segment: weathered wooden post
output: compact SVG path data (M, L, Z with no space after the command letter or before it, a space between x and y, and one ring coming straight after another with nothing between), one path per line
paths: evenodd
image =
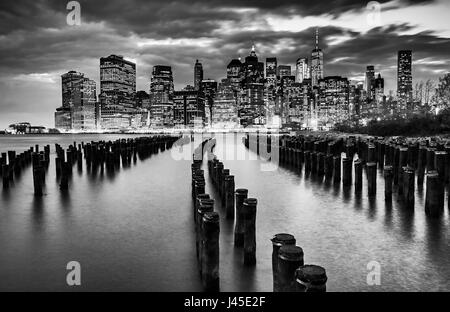
M439 176L443 182L445 182L445 178L447 167L446 169L447 156L447 152L443 151L436 151L434 154L435 158L434 159L434 166L439 175Z
M427 153L427 148L424 146L420 146L419 148L418 161L417 180L418 185L423 185L425 172L426 167Z
M245 221L244 225L245 229L244 234L244 265L256 265L256 219L257 203L257 199L253 198L246 198L244 202L243 208L245 217Z
M403 189L403 194L405 207L412 209L414 208L415 190L415 174L414 169L413 169L409 167L405 167L403 171L403 176L404 174L403 181L404 186Z
M435 171L431 171L427 173L426 187L426 191L425 210L426 214L432 217L438 217L442 215L444 208L444 184L441 180L438 173Z
M235 185L234 176L230 175L229 175L225 177L225 181L224 185L225 185L224 197L225 201L226 217L228 219L234 219L235 215L234 197L235 189Z
M297 291L302 292L326 292L326 287L327 277L326 272L324 268L316 265L304 265L296 270L295 275L296 279Z
M318 165L317 172L319 176L325 175L324 174L324 169L325 161L324 163L325 155L325 154L321 152L320 151L317 155L317 167Z
M400 148L399 152L399 156L398 173L397 171L398 177L398 194L401 195L403 194L403 185L404 187L403 181L404 173L403 175L404 169L407 165L408 148Z
M202 222L203 236L204 238L202 250L202 277L204 289L207 292L218 292L220 288L219 279L219 237L220 229L219 214L216 212L206 212L203 217Z
M273 291L276 292L280 291L279 281L278 260L279 250L282 246L287 245L294 245L296 244L296 240L294 236L290 234L282 233L278 234L277 234L271 239L273 247L272 258L273 285Z
M369 163L368 162L366 167L367 169L368 189L368 196L371 197L376 195L376 180L377 168L377 164L373 162Z
M196 232L196 244L197 256L199 260L200 266L199 264L200 275L202 275L202 264L201 266L202 258L202 253L203 243L202 243L204 239L202 225L203 227L203 217L205 213L214 211L214 199L201 199L199 203L199 207L197 211Z
M9 188L9 165L5 164L3 165L2 166L2 170L3 188L5 189Z
M385 186L385 201L391 201L392 199L392 195L393 175L393 167L391 166L385 166L384 170Z
M234 243L236 247L240 247L244 246L245 220L244 209L243 205L248 196L248 190L246 189L237 189L235 195L236 193L236 221L234 233Z
M44 168L40 166L36 166L38 167L33 168L33 175L34 195L37 196L42 196L43 194L42 187L43 185L42 176L44 173L45 175Z
M325 157L325 176L328 180L329 179L333 176L333 155L331 154L327 154Z
M349 158L344 158L342 161L343 171L342 176L343 186L347 186L345 187L351 186L352 182L352 160Z
M295 273L298 268L304 265L304 256L302 248L292 245L284 245L279 249L278 264L279 281L279 286L278 291L285 292L290 292L295 291L296 287L295 282Z
M339 156L334 156L333 159L334 173L334 177L333 179L335 183L339 183L341 180L341 157Z
M362 189L362 184L363 174L362 176L363 168L363 164L361 160L359 159L354 162L355 172L355 193L361 193Z
M66 161L62 163L62 167L60 185L60 190L64 190L62 191L68 190L68 186L69 172L70 169L68 168L72 165L68 164L70 163Z

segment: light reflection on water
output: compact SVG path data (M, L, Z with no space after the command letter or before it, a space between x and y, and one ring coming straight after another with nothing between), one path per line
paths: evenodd
M53 154L47 176L45 197L39 199L33 196L31 172L28 168L9 190L0 190L0 290L57 290L194 291L201 290L195 255L195 241L192 220L190 160L174 161L169 150L122 170L111 177L98 171L95 177L85 173L79 175L75 165L69 194L60 193L56 179ZM233 223L221 219L220 263L221 287L222 291L272 291L272 283L270 238L276 233L287 232L294 234L305 253L305 262L325 266L329 279L327 285L329 291L345 291L450 290L449 209L440 220L429 220L424 213L425 190L416 188L415 212L405 210L394 194L392 205L384 203L384 182L380 171L378 176L377 199L369 202L365 181L362 195L355 195L353 188L344 188L312 175L305 177L305 172L282 167L275 171L261 171L259 160L231 160L231 155L243 155L246 151L241 141L241 135L229 135L226 141L218 134L216 152L225 165L235 177L236 188L249 188L249 196L258 198L257 225L257 267L248 269L242 265L242 251L233 247ZM75 136L46 136L0 137L0 151L14 150L22 151L36 144L51 144L58 143L66 147L74 141L109 140L125 136L105 135L79 135ZM82 287L70 288L65 284L66 263L73 260L80 261L82 269ZM374 260L381 264L381 286L369 287L366 282L367 264ZM206 191L218 198L208 182ZM205 179L209 181L205 163ZM223 211L217 202L219 213Z

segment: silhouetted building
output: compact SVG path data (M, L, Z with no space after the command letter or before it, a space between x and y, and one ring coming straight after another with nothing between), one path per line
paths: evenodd
M195 90L199 90L201 86L201 82L203 79L203 67L199 60L196 60L196 62L194 66L194 88Z

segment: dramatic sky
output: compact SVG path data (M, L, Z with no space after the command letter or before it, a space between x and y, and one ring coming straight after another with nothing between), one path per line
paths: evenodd
M298 57L309 56L313 47L315 26L320 28L320 44L325 56L325 75L341 75L354 80L363 80L365 67L372 63L386 80L386 91L396 90L396 65L397 51L401 49L413 49L413 82L429 79L436 80L450 70L450 0L381 0L381 23L373 23L366 8L368 1L348 0L81 0L81 26L69 26L66 21L68 0L0 0L0 130L13 122L29 121L37 125L54 126L53 113L61 103L61 74L70 70L76 70L99 82L99 57L111 54L120 54L137 63L137 90L148 90L152 65L165 64L173 66L176 89L193 83L193 65L197 57L204 64L205 78L221 79L225 76L226 65L233 58L247 55L253 42L259 57L263 60L267 57L276 56L281 64L293 64Z

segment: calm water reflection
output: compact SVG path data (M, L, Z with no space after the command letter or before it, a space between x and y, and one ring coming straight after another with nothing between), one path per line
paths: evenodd
M31 171L27 168L8 190L0 189L0 290L86 290L201 291L196 260L190 184L190 160L175 161L169 150L111 174L107 170L87 173L85 166L80 174L75 165L69 193L60 193L55 175L53 155L47 176L45 194L43 198L34 198ZM442 219L430 220L424 214L425 189L416 188L415 211L405 210L395 194L391 205L384 202L384 183L380 171L376 200L369 201L364 179L362 194L356 195L353 188L344 188L326 179L311 175L305 176L304 170L281 167L274 171L260 171L260 160L234 160L230 157L247 152L241 142L241 135L229 135L226 141L222 135L217 135L216 153L235 177L236 188L249 188L249 196L258 198L257 227L257 267L248 269L242 265L242 251L233 247L233 222L221 219L221 289L225 291L272 291L271 238L274 233L287 232L294 234L305 253L305 262L325 266L329 279L327 286L330 291L450 290L450 241L448 208ZM0 137L0 151L14 150L22 151L36 144L51 144L58 143L66 147L74 141L111 140L119 137L114 135L85 135L81 136L48 136ZM74 289L65 285L66 265L71 260L80 261L82 269L82 286ZM381 286L371 287L366 284L367 264L374 259L382 265ZM218 198L210 184L205 164L207 190L213 197ZM218 213L224 211L217 202Z

